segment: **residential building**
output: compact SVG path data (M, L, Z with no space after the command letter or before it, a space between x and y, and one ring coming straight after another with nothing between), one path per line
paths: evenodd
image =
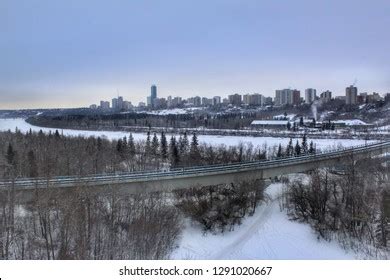
M315 101L317 96L316 95L316 89L310 88L309 88L305 90L305 102L306 104L310 104Z
M108 101L100 101L100 109L101 109L105 110L110 109L110 102Z
M230 105L231 104L235 106L241 106L242 100L242 95L235 93L237 94L229 95L228 97Z
M346 88L346 105L356 105L357 103L357 96L358 90L356 86L351 85L351 86Z
M202 100L202 106L207 107L207 106L211 106L213 102L213 99L211 98L203 97Z
M332 97L332 92L328 90L323 92L320 95L321 100L326 103L331 101Z
M214 96L213 99L212 105L215 106L221 104L221 97L219 96Z
M293 105L299 105L301 101L300 95L300 91L295 89L294 90L288 89L284 89L282 90L276 90L275 93L275 104L276 106Z

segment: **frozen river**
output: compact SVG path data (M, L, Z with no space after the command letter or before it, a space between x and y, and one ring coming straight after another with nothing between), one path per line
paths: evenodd
M270 146L279 145L280 142L284 146L288 144L289 138L265 137L237 136L198 135L199 142L202 142L213 145L225 145L230 146L237 145L240 143L245 143L243 144L251 143L255 146L261 146L265 145ZM5 131L9 130L13 131L17 128L23 132L27 132L31 129L33 131L37 131L41 130L46 133L52 131L52 134L56 129L38 127L29 124L23 119L0 119L0 131ZM80 135L85 137L96 136L105 137L111 140L122 138L129 135L129 132L116 131L90 131L66 129L59 129L59 132L67 136L78 136ZM309 138L309 141L313 141L317 147L323 149L334 148L342 144L344 147L364 144L366 140L352 139L319 139ZM142 140L146 139L146 133L132 133L135 140ZM367 142L373 142L372 140Z

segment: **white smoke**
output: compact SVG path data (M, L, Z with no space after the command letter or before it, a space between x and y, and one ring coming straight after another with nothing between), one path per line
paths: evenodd
M316 100L312 103L311 108L312 113L313 117L315 120L316 122L317 120L318 110L317 110L320 105L321 107L322 102L320 98L319 100Z

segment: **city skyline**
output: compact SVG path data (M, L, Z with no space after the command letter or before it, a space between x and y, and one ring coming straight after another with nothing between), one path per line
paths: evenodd
M296 89L316 88L318 94L329 89L336 96L344 95L346 87L358 80L357 85L360 92L377 92L384 94L390 91L390 54L385 50L390 49L390 39L387 35L390 20L386 13L390 7L390 2L383 0L358 3L352 0L340 1L317 1L299 0L292 3L276 3L272 1L197 1L184 3L180 1L146 1L141 3L86 1L69 1L57 3L42 0L29 2L6 1L0 4L0 91L0 109L71 107L83 107L95 100L109 100L118 93L135 104L145 101L152 83L159 85L159 96L181 96L185 98L197 95L211 97L242 93L259 93L273 98L276 89L289 88ZM351 14L354 20L345 20Z

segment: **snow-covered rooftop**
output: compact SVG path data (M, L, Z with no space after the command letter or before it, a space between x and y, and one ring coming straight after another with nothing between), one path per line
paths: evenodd
M350 119L348 120L339 120L333 121L334 123L339 124L344 124L348 126L355 126L366 125L370 125L358 119Z
M282 120L286 119L291 121L292 120L296 117L296 114L289 114L285 116L286 115L283 114L279 115L273 116L273 119L276 120Z
M251 125L288 125L286 124L290 121L284 120L255 120L253 121L252 121Z

